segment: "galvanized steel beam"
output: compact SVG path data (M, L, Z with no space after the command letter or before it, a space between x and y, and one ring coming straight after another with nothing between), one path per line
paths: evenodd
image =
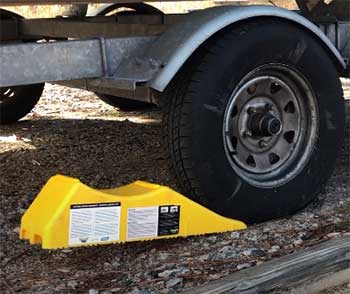
M129 23L129 24L117 23L114 21L115 17L97 17L90 19L59 18L45 19L25 19L19 20L18 25L21 38L26 38L34 36L42 36L54 38L90 38L99 36L107 38L116 37L146 36L151 35L158 35L166 30L167 26L159 23L155 24Z
M128 60L133 60L148 47L149 43L153 41L155 37L135 37L133 38L95 39L85 40L56 42L38 43L29 43L6 45L0 45L0 62L1 66L0 77L0 87L30 84L44 82L64 81L76 79L91 78L103 78L113 84L113 78L121 62L126 63L132 63ZM119 83L124 84L123 79ZM115 81L116 85L119 81Z

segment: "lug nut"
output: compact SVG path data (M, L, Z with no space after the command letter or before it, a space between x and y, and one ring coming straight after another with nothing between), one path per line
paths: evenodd
M252 107L249 107L247 111L249 115L250 114L253 114L257 112L256 108Z
M268 102L265 106L265 108L268 112L269 111L273 110L273 105L269 103Z
M259 147L264 148L268 145L267 144L264 140L260 140L262 141L259 141Z
M249 130L245 130L244 132L243 130L243 136L245 137L249 137L247 136L251 137L252 136L252 132Z

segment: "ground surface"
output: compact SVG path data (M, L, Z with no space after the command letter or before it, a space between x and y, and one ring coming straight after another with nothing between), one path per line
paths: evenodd
M326 290L318 294L349 294L350 292L350 283L346 283L346 284L341 285L337 287Z
M43 98L31 114L20 122L11 126L1 127L0 136L0 267L1 274L0 293L128 293L139 294L180 292L193 286L211 281L243 268L253 266L260 263L342 235L350 235L349 211L350 207L350 84L348 79L344 84L347 112L346 140L332 178L320 197L303 211L291 217L253 226L241 233L227 233L203 237L95 247L53 251L45 251L36 246L31 246L18 238L20 218L45 182L54 174L61 173L79 178L85 183L95 187L112 187L131 182L137 178L177 187L169 178L159 138L160 111L123 113L103 103L90 93L57 86L47 85Z

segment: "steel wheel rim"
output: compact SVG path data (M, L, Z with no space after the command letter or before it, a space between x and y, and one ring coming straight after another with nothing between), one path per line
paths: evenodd
M307 81L298 71L282 64L269 64L258 68L244 77L233 92L226 107L223 123L223 135L225 152L231 166L238 175L254 186L267 187L275 187L286 183L299 174L308 161L312 153L317 137L319 121L317 101L315 95Z

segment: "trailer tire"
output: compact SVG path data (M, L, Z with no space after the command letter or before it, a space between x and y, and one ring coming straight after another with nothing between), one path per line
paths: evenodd
M155 7L145 3L114 3L116 4L108 5L104 8L96 13L91 13L98 16L113 15L123 14L121 15L129 14L148 14L161 15L164 13ZM106 94L99 93L95 93L100 99L106 103L123 111L134 111L150 109L156 107L155 104L145 102ZM122 8L133 9L130 11L116 11Z
M44 84L35 84L31 85L18 86L12 87L0 88L0 125L15 123L26 115L32 110L39 100L44 88Z
M32 84L34 85L16 86L10 87L0 88L0 125L10 124L16 122L27 114L32 110L39 100L43 91L44 84ZM0 9L0 21L10 19L18 20L23 18L23 17L13 12L2 9Z
M292 214L304 207L317 196L332 173L337 155L343 141L345 118L343 93L336 66L326 50L314 37L301 28L285 21L260 19L227 27L214 36L199 49L184 66L167 88L162 99L164 108L163 127L163 136L170 167L181 190L184 194L223 215L251 223L264 221Z
M151 5L144 3L125 3L121 2L119 3L111 4L107 4L107 5L97 9L98 10L90 13L88 14L91 15L95 16L99 15L101 16L110 15L116 15L120 13L125 14L133 13L144 14L154 14L156 15L163 14L163 12L155 7ZM117 10L122 8L132 9L130 10L126 10L117 12Z

